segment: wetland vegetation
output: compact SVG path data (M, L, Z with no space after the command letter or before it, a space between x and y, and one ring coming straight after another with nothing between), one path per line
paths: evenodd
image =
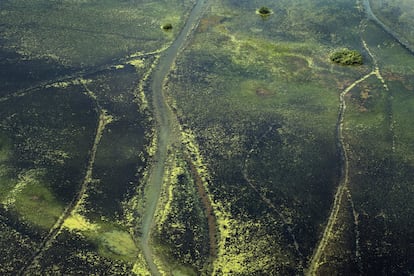
M414 273L413 179L414 175L414 127L411 120L414 109L414 56L411 50L414 43L411 15L414 11L408 0L305 1L295 0L266 1L214 0L83 1L7 0L0 4L0 275L372 275L410 275Z

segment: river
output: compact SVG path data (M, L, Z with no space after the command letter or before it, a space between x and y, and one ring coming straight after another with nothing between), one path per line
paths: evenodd
M152 82L151 86L152 92L154 113L156 118L158 131L157 136L157 149L147 185L148 189L146 195L146 206L142 226L141 245L145 259L153 275L160 275L157 267L153 260L151 248L149 244L149 238L152 226L154 221L154 217L161 190L164 177L166 159L169 146L177 139L174 133L174 127L175 121L172 112L166 102L163 91L163 87L166 79L178 55L184 48L186 43L191 36L192 32L200 20L204 9L208 0L197 0L190 13L184 26L175 40L168 49L163 52L159 60L158 65L152 76Z

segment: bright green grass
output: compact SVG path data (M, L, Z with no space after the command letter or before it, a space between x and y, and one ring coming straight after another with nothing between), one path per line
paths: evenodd
M47 229L51 228L52 226L63 212L64 208L52 193L43 179L43 171L32 170L27 172L21 177L20 177L18 185L22 186L21 190L16 193L14 206L21 217L37 226Z
M100 255L111 259L120 260L132 263L136 261L137 256L139 252L138 246L133 239L130 233L122 226L115 222L97 221L98 230L93 232L85 232L86 237L92 241L93 243L97 245L97 250Z
M317 82L312 82L301 84L290 84L279 81L273 82L269 79L269 83L259 80L239 80L232 84L233 87L225 97L232 110L237 111L253 112L259 114L280 114L284 119L304 128L312 128L328 135L333 132L334 126L338 110L338 97L336 91L331 91L321 86Z
M78 233L85 237L97 247L97 252L102 256L112 259L134 263L136 260L139 250L133 238L126 228L117 222L115 221L109 221L103 217L97 220L90 220L87 216L76 213L77 214L71 214L65 221L63 227L70 231Z
M137 246L131 236L128 232L114 229L115 230L103 232L99 237L99 243L98 251L101 255L115 259L118 259L126 261L134 262L138 254L138 250Z

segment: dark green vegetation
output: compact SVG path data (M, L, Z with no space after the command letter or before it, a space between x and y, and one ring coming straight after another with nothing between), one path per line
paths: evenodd
M264 6L258 9L258 13L263 16L269 15L271 14L271 10L267 7Z
M330 59L332 62L337 63L343 65L362 65L363 63L363 58L361 54L358 51L354 50L347 49L343 49L341 50L335 51L335 52L331 54Z
M413 57L382 30L377 25L369 25L363 35L367 42L372 45L382 45L382 47L373 47L372 50L383 70L382 74L386 81L386 88L378 81L372 80L354 89L350 101L350 108L352 112L349 118L349 125L348 138L354 154L351 179L352 188L355 192L355 201L360 211L360 234L361 268L363 273L394 275L406 275L414 271L414 265L411 261L414 257L412 246L414 239L413 225L409 217L414 216L413 211L409 206L413 205L413 198L409 196L413 190L412 180L413 174L413 127L407 116L412 113L413 89L413 72L409 70L414 64Z
M206 270L205 264L209 255L209 246L207 221L203 210L203 206L198 195L195 181L187 162L178 156L172 156L173 160L169 160L169 164L164 185L162 209L159 213L158 217L157 226L154 235L159 246L158 253L164 255L166 259L165 261L166 270L179 271L185 266L192 267L192 270L186 269L187 273L191 271L191 275L196 275L201 271Z
M41 249L33 264L28 267L26 272L48 274L52 273L77 274L94 269L98 271L110 271L114 274L124 273L136 261L137 251L130 236L130 232L125 207L120 204L129 201L135 193L145 163L144 147L147 143L144 130L150 126L145 114L141 113L137 107L139 103L134 100L134 91L137 85L137 73L133 66L129 65L123 69L111 69L90 75L88 79L38 89L22 97L13 98L1 103L2 130L4 147L9 153L3 160L2 173L2 203L4 208L2 214L4 222L7 226L4 231L15 233L15 241L2 240L2 244L11 243L12 247L2 248L3 268L2 273L16 272L22 267L22 263L30 264L32 254ZM96 139L99 115L103 109L110 115L112 120L103 131L97 151L93 153ZM82 190L82 186L88 187L73 205L73 212L63 217L63 225L58 224L59 218ZM47 232L55 226L62 229L54 234L53 241L45 240ZM17 255L9 253L22 246L26 250ZM126 244L120 244L119 238L126 239ZM117 243L116 248L111 248L111 243ZM94 153L93 166L91 167L91 158ZM119 265L113 266L114 261ZM59 256L66 256L62 260ZM90 176L88 170L93 172Z
M372 10L376 17L384 23L395 35L395 36L405 44L412 47L409 48L413 51L414 47L414 11L412 8L412 2L408 0L388 0L386 1L370 1L371 3Z
M397 198L408 200L406 196L386 192L386 203L376 198L389 186L410 182L413 163L402 162L412 152L400 153L395 145L395 162L406 169L398 173L390 167L381 167L389 161L381 147L392 149L390 126L380 129L376 120L381 119L390 122L396 120L395 102L389 93L412 97L412 93L393 88L390 80L398 79L410 87L413 72L409 68L413 58L396 45L386 34L363 29L374 27L367 21L362 7L348 1L335 1L326 6L326 1L279 1L275 15L264 22L248 15L255 3L248 1L225 1L215 6L202 20L192 44L183 53L170 77L168 89L171 103L182 123L192 129L204 160L211 174L211 181L207 181L217 218L219 232L217 257L212 266L216 275L290 275L306 273L321 275L371 273L408 274L414 269L408 264L413 252L410 244L414 235L409 227L403 226L413 214ZM321 258L313 258L332 208L335 194L343 173L345 161L341 161L337 134L339 95L353 83L355 87L344 98L348 106L343 117L345 121L343 142L347 150L347 166L349 170L349 186L339 201L332 228L328 231ZM361 63L361 53L367 58L361 66L332 66L331 61L324 58L331 48L347 48L356 50L340 62L347 63ZM385 217L390 219L393 212L400 211L401 219L396 214L379 231L367 221L373 221L375 208L386 213ZM357 109L350 102L359 86L367 86L358 98L360 105ZM372 136L356 136L353 131L365 130L384 139L384 143ZM379 93L385 101L384 109L379 109L374 100ZM401 177L393 182L385 178L392 170ZM390 43L387 48L389 55L376 53L383 48L382 43ZM402 115L391 129L396 132L397 125L406 122ZM373 35L385 40L380 44L366 37ZM397 227L406 234L397 236ZM371 220L363 221L366 212ZM388 85L389 90L385 89L381 79ZM367 51L374 52L375 61ZM399 63L400 58L406 58L405 63ZM405 139L406 147L413 143ZM315 263L313 272L307 269ZM401 245L401 240L405 240L407 245Z
M199 23L196 17L189 27L197 26L193 34L185 37L171 52L176 54L159 57L184 26L183 20L190 10L192 1L79 1L13 0L0 2L0 218L0 274L53 275L148 275L157 270L163 275L409 275L414 273L413 187L414 151L412 115L414 111L414 57L380 26L367 18L362 3L345 0L279 0L275 10L265 9L257 13L272 14L266 20L252 13L258 3L245 0L208 1L208 9ZM382 0L372 8L384 22L408 41L412 38L410 20L411 7L403 0ZM336 53L335 62L362 66L335 66L326 56L331 49L356 49ZM152 174L162 179L160 199L150 188ZM398 24L385 12L400 2ZM165 94L172 113L164 106L163 89L166 71ZM158 201L154 218L148 207ZM152 250L154 270L146 262ZM142 238L152 226L149 243ZM263 5L272 6L273 1L263 1ZM160 103L151 104L152 96Z
M172 40L173 36L165 36L160 29L161 20L166 19L176 26L181 27L183 18L191 6L189 2L133 1L58 1L1 1L0 31L2 39L0 45L0 220L0 274L49 275L55 274L76 275L107 274L112 275L149 274L139 247L146 178L154 127L154 123L143 88L157 56Z
M167 31L168 30L172 30L173 27L171 23L167 23L162 25L162 29Z

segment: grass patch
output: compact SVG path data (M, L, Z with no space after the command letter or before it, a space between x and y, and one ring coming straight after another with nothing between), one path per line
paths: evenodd
M114 230L112 231L104 232L100 237L100 251L103 256L110 256L117 259L122 259L130 261L134 261L138 253L138 249L134 241L129 233L124 231Z
M90 223L85 217L77 213L73 214L71 214L65 221L63 225L66 228L73 231L97 231L99 227L95 224Z
M72 213L65 221L63 226L72 233L78 233L80 234L96 246L97 253L102 256L110 259L124 261L130 263L134 263L139 253L139 249L130 233L127 230L127 228L113 221L108 221L103 216L101 219L95 220L90 219L86 216L78 213Z
M15 186L20 186L22 187L20 191L16 192L14 203L15 208L22 218L37 226L47 229L51 228L62 213L65 207L59 202L48 187L47 183L43 180L43 171L29 171L19 179L19 183Z

